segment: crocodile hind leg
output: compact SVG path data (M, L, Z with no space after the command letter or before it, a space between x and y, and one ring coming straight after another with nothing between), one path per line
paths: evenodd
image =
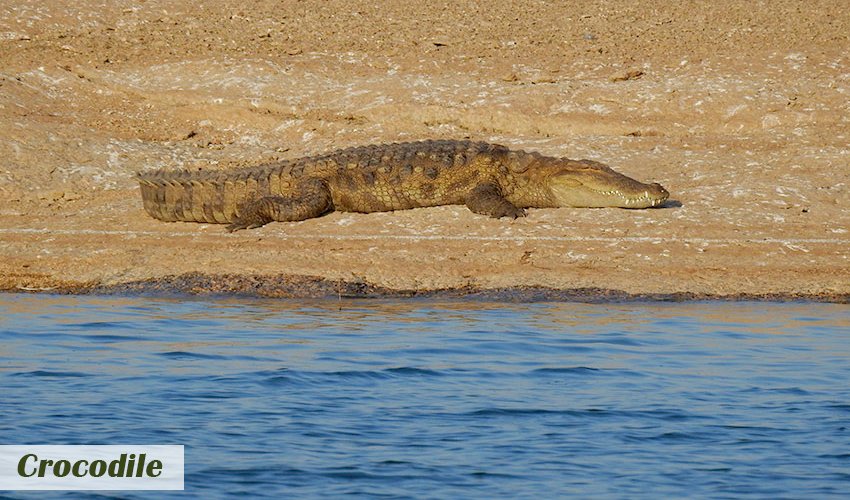
M475 213L486 215L496 218L505 217L509 217L516 218L525 216L525 212L522 208L518 208L504 197L500 187L495 183L488 180L477 185L466 197L465 202L468 208Z
M298 221L320 216L333 210L333 202L329 187L320 179L313 179L300 183L296 191L297 195L292 197L272 196L266 196L249 202L241 206L238 214L227 228L228 232L259 227L273 221Z

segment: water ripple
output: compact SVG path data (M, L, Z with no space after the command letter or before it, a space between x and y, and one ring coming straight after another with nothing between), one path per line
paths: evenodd
M59 378L66 378L89 377L93 376L92 374L77 372L73 372L38 370L26 372L13 372L8 374L9 376L24 377L36 377Z
M500 304L467 302L365 301L160 300L116 297L61 297L0 295L4 313L0 321L0 433L25 442L186 444L186 491L153 495L146 492L60 493L58 498L338 499L549 498L650 499L665 498L845 498L848 480L850 391L846 355L850 350L850 309L841 305L716 303L660 304ZM41 498L40 492L15 492L14 498Z

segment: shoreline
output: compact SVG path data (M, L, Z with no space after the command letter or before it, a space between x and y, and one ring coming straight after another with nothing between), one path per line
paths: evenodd
M773 302L777 303L800 302L850 304L850 293L806 293L784 292L719 294L686 292L654 293L631 293L620 290L590 287L560 289L536 286L522 286L487 288L469 286L465 287L430 289L397 289L361 282L326 279L318 276L288 275L217 275L191 272L183 274L106 285L95 283L60 283L47 287L23 287L13 288L0 281L0 293L40 294L53 295L118 296L160 298L255 298L278 299L414 299L525 303L556 302L605 303L646 302L684 302L705 301L728 302Z

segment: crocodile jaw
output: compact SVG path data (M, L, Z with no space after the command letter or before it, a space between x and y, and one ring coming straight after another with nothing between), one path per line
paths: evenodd
M642 208L656 207L661 205L669 198L669 192L658 183L645 184L609 169L608 171L597 172L565 173L553 177L550 182L550 187L557 206L582 207L597 207Z

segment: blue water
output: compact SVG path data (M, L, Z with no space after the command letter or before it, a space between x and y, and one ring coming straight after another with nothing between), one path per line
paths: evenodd
M728 303L508 304L406 300L380 301L177 300L0 294L0 444L182 444L186 446L185 492L57 493L59 498L531 499L580 498L623 499L696 498L847 498L850 493L850 306L829 304ZM44 498L40 492L0 492L0 498Z

